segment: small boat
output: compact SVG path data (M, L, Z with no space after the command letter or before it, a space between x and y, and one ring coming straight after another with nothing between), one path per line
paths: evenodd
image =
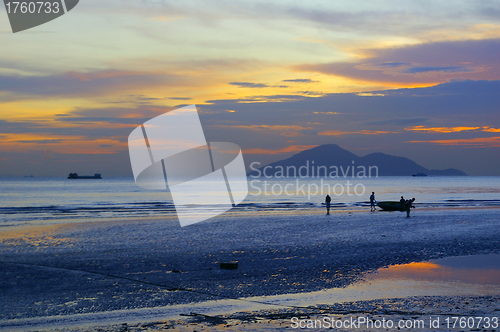
M387 211L404 211L404 207L401 207L400 202L398 201L380 201L382 202L377 202L377 206L379 206L382 210Z
M428 174L418 172L411 175L414 177L426 177L427 175Z
M93 174L95 175L93 176L80 176L76 173L70 173L68 177L68 179L102 179L102 177L100 173Z
M232 270L237 269L238 269L238 263L237 261L235 262L221 262L220 265L220 269Z

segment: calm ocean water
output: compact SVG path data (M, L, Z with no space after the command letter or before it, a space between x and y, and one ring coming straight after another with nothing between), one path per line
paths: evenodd
M416 206L500 206L500 177L432 177L384 177L364 179L349 178L336 180L304 179L285 179L277 180L249 178L249 196L235 209L254 210L280 210L321 208L325 195L329 192L332 197L332 206L337 209L366 208L369 195L374 190L377 201L388 200L398 200L402 194L407 198L416 197ZM168 192L142 189L135 185L133 178L105 178L101 180L69 180L65 178L0 178L0 226L18 225L31 221L92 218L158 216L176 213ZM200 192L211 187L207 183L207 188L200 188Z

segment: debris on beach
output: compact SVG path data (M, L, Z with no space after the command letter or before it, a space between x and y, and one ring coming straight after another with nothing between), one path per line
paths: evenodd
M220 269L232 270L237 269L238 269L238 263L237 261L235 262L221 262L220 265Z

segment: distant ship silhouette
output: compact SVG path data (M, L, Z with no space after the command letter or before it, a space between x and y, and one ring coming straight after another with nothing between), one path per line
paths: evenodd
M76 173L70 173L68 177L68 179L102 179L102 177L100 173L93 174L95 175L93 176L80 176Z

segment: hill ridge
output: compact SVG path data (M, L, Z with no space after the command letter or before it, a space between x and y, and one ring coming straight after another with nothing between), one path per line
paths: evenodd
M297 170L302 167L307 167L308 171L312 166L324 172L324 167L333 172L336 170L340 175L350 172L355 172L354 166L358 172L372 170L376 167L377 172L376 176L410 176L416 173L422 173L427 175L446 176L464 176L468 174L454 168L450 168L442 170L430 170L420 165L409 158L390 155L380 152L375 152L361 157L343 148L336 144L325 144L306 150L302 151L287 158L263 166L255 167L251 166L251 171L246 175L255 177L272 175L273 176L279 176L284 173L279 173L286 169L295 168L295 174L297 174ZM312 174L315 174L313 167Z

